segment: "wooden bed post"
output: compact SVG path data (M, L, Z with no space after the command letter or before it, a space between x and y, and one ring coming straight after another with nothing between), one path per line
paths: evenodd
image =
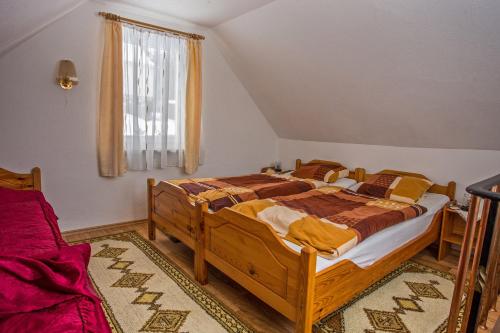
M33 189L36 190L41 191L41 171L39 167L34 167L31 171L33 179Z
M314 293L316 272L316 259L317 253L315 249L306 245L301 251L301 261L298 285L299 285L298 294L298 299L296 319L296 326L295 333L312 333L313 319Z
M364 181L366 177L366 170L363 168L355 168L355 174L354 179L359 183Z
M295 168L295 170L297 170L301 167L302 161L301 163L301 159L296 159Z
M451 199L449 200L454 200L455 198L456 187L456 183L453 181L452 181L448 183L447 192L447 196Z
M148 234L149 240L155 240L156 238L156 227L152 217L154 205L153 200L153 188L155 184L155 179L153 178L148 178L147 181L147 192L148 200L147 198L148 208Z
M207 203L203 202L196 202L196 214L197 216L195 220L195 230L194 267L195 278L200 284L204 285L208 283L208 275L207 264L205 258L205 238L203 217L204 213L208 212L208 207Z

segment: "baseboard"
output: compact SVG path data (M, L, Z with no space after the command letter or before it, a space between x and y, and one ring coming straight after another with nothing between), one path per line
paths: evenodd
M144 219L140 220L137 220L122 222L115 223L97 226L79 229L70 230L62 232L62 235L66 237L81 233L88 232L96 231L110 228L123 227L128 227L142 224L147 223L148 220Z

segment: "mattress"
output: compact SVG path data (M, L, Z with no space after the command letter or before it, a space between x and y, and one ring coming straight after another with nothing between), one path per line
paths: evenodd
M424 233L431 224L435 214L449 201L448 197L444 195L432 193L426 193L417 203L427 208L427 212L420 216L406 221L385 229L369 237L358 245L341 256L332 260L317 256L316 272L319 272L343 260L349 260L361 268L366 268L385 256ZM285 244L297 252L300 252L300 246L285 240Z

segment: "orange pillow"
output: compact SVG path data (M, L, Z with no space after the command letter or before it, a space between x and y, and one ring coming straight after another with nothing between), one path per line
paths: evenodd
M312 163L308 163L303 165L298 169L292 173L292 176L299 178L306 179L312 179L329 183L335 182L340 178L346 178L349 174L349 170L345 167L340 164L336 163L332 164Z
M378 197L411 204L415 204L421 197L433 184L432 182L424 178L402 175L383 173L370 176L358 189L357 193Z

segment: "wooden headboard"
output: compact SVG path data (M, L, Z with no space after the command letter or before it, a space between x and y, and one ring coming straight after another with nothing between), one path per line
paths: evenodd
M353 179L359 182L363 181L365 177L365 169L363 168L357 168L353 171L349 169L349 174L348 178ZM322 160L314 159L307 163L328 164L336 164L334 165L340 164L337 162ZM296 171L302 164L302 163L301 159L296 159Z
M447 185L433 184L427 192L441 194L448 196L451 200L455 200L456 184L454 181L450 181ZM392 170L386 169L377 173L386 173L395 174L403 176L410 176L419 178L423 178L429 180L427 176L417 173L409 172L396 170ZM365 174L365 179L374 174Z
M41 191L41 171L39 167L34 167L31 171L31 173L24 174L16 173L0 168L0 187L8 188L12 189L31 190L36 190Z

